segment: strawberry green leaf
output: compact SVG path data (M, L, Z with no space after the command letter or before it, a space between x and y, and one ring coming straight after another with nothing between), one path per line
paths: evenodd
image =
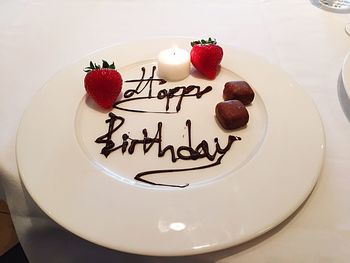
M91 61L90 60L89 66L85 68L84 67L84 72L89 72L93 70L96 70L101 69L101 66L96 64ZM110 66L109 63L107 61L103 60L102 61L102 68L107 69L114 69L115 71L115 66L114 61Z
M208 40L203 39L199 40L198 40L191 42L191 45L192 47L196 45L212 45L210 44L214 45L217 44L216 39L209 37Z
M108 62L107 62L104 60L102 60L103 64L102 63L102 68L109 68L109 66Z

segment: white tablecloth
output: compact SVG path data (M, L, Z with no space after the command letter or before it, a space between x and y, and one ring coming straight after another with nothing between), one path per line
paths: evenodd
M332 13L318 8L308 0L200 0L189 1L93 0L58 1L52 0L2 0L0 4L0 115L1 130L0 137L0 196L8 202L19 239L30 262L227 262L350 262L350 124L341 106L350 107L340 79L341 67L346 54L350 49L350 38L344 31L345 24L350 21L349 14ZM184 36L198 38L210 36L217 38L220 42L233 45L257 54L282 68L303 87L307 94L312 97L320 113L324 126L327 146L323 170L315 189L304 205L286 221L266 234L244 244L221 251L191 257L173 258L146 257L109 250L83 240L60 227L41 211L30 198L21 184L16 166L15 151L16 132L21 116L35 94L51 76L65 66L98 49L123 42L156 36Z

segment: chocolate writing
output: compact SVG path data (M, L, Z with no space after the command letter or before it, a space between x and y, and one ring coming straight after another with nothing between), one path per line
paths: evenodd
M163 123L158 121L156 133L151 136L146 128L142 129L142 138L131 138L128 133L121 134L120 129L126 122L125 118L110 111L109 117L105 122L108 126L108 131L104 134L95 140L96 143L104 145L101 152L106 158L113 152L119 151L123 154L133 154L137 148L142 148L143 153L147 154L153 147L157 147L157 153L158 157L164 157L166 154L170 156L173 163L181 161L195 161L201 159L207 159L208 164L199 166L194 166L176 169L164 169L144 171L137 174L134 179L148 184L160 186L178 187L182 188L188 186L188 184L177 185L173 184L164 184L145 179L151 174L171 173L203 169L215 166L221 164L222 159L230 149L233 143L242 138L230 135L228 136L226 145L222 147L217 137L213 139L213 145L211 150L208 141L203 140L197 145L193 145L192 140L192 123L189 118L185 123L187 130L187 144L176 147L170 144L164 146L163 137ZM163 79L155 78L155 73L156 67L153 65L150 77L146 78L146 70L143 66L141 69L142 74L141 78L137 79L126 80L125 83L135 83L134 87L128 89L123 93L125 98L115 103L114 108L118 110L139 113L164 113L168 114L173 113L178 113L181 109L183 100L188 97L200 98L211 91L212 87L208 86L203 89L199 86L194 85L184 86L178 86L168 89L159 89L160 86L167 82ZM120 106L124 103L135 100L152 100L150 99L165 100L165 111L149 111L137 109L132 109ZM177 98L175 109L171 110L170 102ZM158 83L157 92L154 91L154 83ZM114 138L119 138L118 142Z
M126 119L111 112L110 111L109 118L105 121L108 125L108 132L96 139L96 143L102 144L106 145L102 148L101 153L107 158L111 152L120 150L123 153L133 154L137 145L141 146L145 155L153 146L157 145L158 151L158 157L163 157L168 152L170 153L171 159L174 163L180 160L190 160L194 161L203 158L207 158L210 163L206 165L187 168L155 170L145 171L137 174L134 178L136 180L153 185L174 187L178 187L182 188L188 186L188 184L181 185L165 184L158 183L145 179L145 175L173 172L178 172L203 169L218 165L220 164L222 159L230 149L234 141L241 140L241 138L235 136L229 135L228 140L225 146L221 147L218 138L214 138L215 148L214 150L210 150L208 142L204 140L194 147L192 144L192 125L191 120L187 119L186 124L188 133L187 136L187 145L176 147L172 145L163 145L162 121L157 123L157 130L154 136L149 136L148 130L146 128L142 130L143 138L138 139L132 138L127 134L125 133L121 135L121 141L117 144L113 141L112 136L115 133L124 125Z
M153 87L153 82L157 82L160 86L166 83L165 79L160 79L154 78L156 68L157 67L153 66L151 75L149 78L145 78L146 69L143 67L141 68L142 74L141 79L126 80L125 83L137 83L136 88L129 89L124 92L124 99L121 100L115 103L114 107L117 109L126 111L142 113L176 113L180 111L183 100L186 97L195 97L199 99L205 94L211 91L213 87L208 86L202 90L200 86L193 85L185 86L177 86L173 88L169 89L162 89L157 92L157 94L154 94ZM165 111L153 112L155 111L148 111L133 109L124 108L119 105L129 101L136 100L143 100L145 99L152 99L165 100ZM175 98L178 98L177 105L176 103L175 111L169 111L170 107L170 101ZM148 95L144 95L145 92Z

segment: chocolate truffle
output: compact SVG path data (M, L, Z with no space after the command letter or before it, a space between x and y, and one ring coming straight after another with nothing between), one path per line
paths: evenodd
M239 128L244 126L248 123L249 119L249 115L247 110L243 103L238 100L229 100L227 101L221 102L217 104L215 109L216 117L219 122L223 128L227 130L231 130Z
M244 105L248 105L249 104L253 101L254 97L254 92L248 83L244 81L231 81L226 83L224 88L223 95L224 100L237 100L241 101Z

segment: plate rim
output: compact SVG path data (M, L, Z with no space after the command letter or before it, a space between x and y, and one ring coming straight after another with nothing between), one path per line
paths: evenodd
M345 57L342 64L342 71L341 71L344 89L346 94L348 97L349 100L350 98L350 76L345 72L349 72L350 68L350 52L348 52Z

